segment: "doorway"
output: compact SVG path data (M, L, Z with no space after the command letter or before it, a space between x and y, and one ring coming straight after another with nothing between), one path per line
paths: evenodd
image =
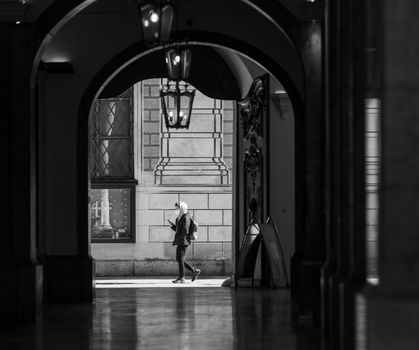
M202 277L212 278L208 285L213 285L215 276L222 281L230 276L232 271L233 193L233 154L235 102L208 97L196 88L192 116L189 129L168 129L163 119L160 97L160 89L167 84L167 79L157 78L139 81L117 96L99 99L95 103L89 120L90 150L89 158L90 178L90 219L91 253L95 261L97 277L122 277L130 286L129 277L160 277L155 283L148 280L147 285L162 284L162 277L177 276L177 265L175 261L175 249L172 245L173 233L168 224L168 220L174 221L174 204L179 201L187 203L191 214L199 224L199 236L187 250L187 259L202 270ZM191 90L195 87L182 83L181 88Z
M96 262L96 276L101 277L109 276L116 277L176 275L177 265L174 261L174 249L171 244L173 234L166 225L167 219L172 219L174 203L179 200L187 202L200 225L200 238L189 251L189 258L194 260L199 268L205 265L208 276L222 276L227 278L235 274L237 254L246 228L244 223L247 219L238 215L245 211L245 199L235 196L233 183L237 172L239 150L232 145L237 141L237 131L241 129L241 116L237 113L236 102L210 98L199 92L194 105L195 110L191 123L191 134L168 130L164 127L159 100L159 89L166 81L160 78L145 80L137 83L121 94L131 93L132 129L126 137L131 137L132 170L131 189L126 203L131 203L131 215L125 214L131 223L130 235L113 234L105 241L93 236L92 255ZM273 151L268 157L269 171L269 183L266 189L270 196L267 213L274 220L283 235L287 262L294 252L294 116L290 99L283 87L273 75L268 97L270 113L269 146ZM206 136L211 149L209 155L210 163L196 166L196 162L205 161L194 155L186 156L181 153L190 148L191 140L196 139L200 145L205 144L194 133ZM266 73L265 69L244 56L240 56L251 82L251 77ZM91 229L100 216L98 195L91 197ZM217 175L211 174L211 169L215 164ZM105 104L112 100L108 98L98 101ZM195 166L196 176L188 176ZM206 176L207 183L199 182ZM92 181L93 189L99 182ZM207 175L202 173L202 169L207 169ZM118 229L125 233L130 230ZM246 190L242 185L241 192ZM213 129L221 126L220 130Z

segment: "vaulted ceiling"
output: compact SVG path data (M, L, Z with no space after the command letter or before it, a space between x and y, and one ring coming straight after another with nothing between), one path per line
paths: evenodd
M220 0L181 0L180 5L180 13L177 28L178 37L195 43L193 61L190 82L212 97L236 99L245 95L249 86L249 79L240 75L244 72L236 67L240 60L231 56L246 56L255 61L277 76L287 90L292 83L294 89L302 94L304 83L302 66L298 52L286 31L272 19L255 8L258 1ZM111 95L121 90L127 83L150 77L165 76L161 47L151 50L141 45L139 24L137 8L134 0L112 0L52 2L54 1L32 0L27 10L26 16L31 19L35 19L41 8L50 8L40 18L41 23L45 23L54 16L53 9L60 10L64 15L63 5L74 9L68 20L64 20L51 31L47 44L42 48L42 60L46 62L70 62L73 67L80 91L84 91L91 81L99 78L104 80L101 86L102 96ZM284 18L284 24L294 19L286 7L295 12L297 8L295 2L284 1L283 13L278 16ZM75 6L80 4L84 5L81 10Z

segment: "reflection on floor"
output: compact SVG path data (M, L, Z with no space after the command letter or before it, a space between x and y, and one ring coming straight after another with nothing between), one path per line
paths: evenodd
M73 350L95 349L99 350L140 349L195 349L199 350L212 349L253 349L312 350L317 349L313 332L297 332L291 326L289 290L214 288L200 288L197 284L195 288L100 288L96 290L96 298L93 304L65 305L49 305L44 308L43 321L35 325L15 326L11 325L0 328L0 349ZM200 283L206 283L203 278Z
M211 277L199 278L192 283L190 279L191 278L187 278L185 284L175 284L171 282L176 278L172 277L164 277L142 278L137 277L135 278L100 278L96 279L96 288L174 288L197 287L203 288L212 287L221 287L223 283L226 279L226 277Z

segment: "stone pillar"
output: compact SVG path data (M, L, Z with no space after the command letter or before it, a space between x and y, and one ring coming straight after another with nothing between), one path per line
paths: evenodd
M327 109L327 120L326 124L327 138L326 161L327 177L326 187L327 194L327 260L322 272L322 311L323 349L355 349L355 293L363 288L365 281L365 171L365 96L366 92L365 65L364 1L341 0L337 2L329 1L327 11L328 15L326 28L327 42L326 48L327 64L327 89L326 93Z
M3 157L0 175L2 186L2 195L0 217L2 224L0 250L0 274L1 278L0 299L0 308L1 322L18 322L33 321L40 315L42 303L42 268L36 261L37 231L36 221L37 191L36 136L35 129L34 90L31 84L31 71L37 45L41 36L37 28L28 24L17 25L8 23L0 25L0 73L1 77L0 88L0 100L2 108L2 134L0 145Z
M367 294L367 345L369 350L417 349L419 342L419 236L418 232L419 222L419 120L418 115L419 67L417 63L419 58L419 43L415 34L419 29L419 7L417 2L412 0L391 1L382 0L374 10L379 12L380 19L379 24L382 47L382 169L380 207L380 222L378 262L379 285Z
M303 147L304 161L304 169L296 169L296 177L298 172L303 172L305 187L304 209L305 217L297 220L295 244L295 253L291 260L291 293L298 301L299 308L296 313L303 317L319 318L320 283L320 269L324 259L324 237L322 205L323 201L322 185L323 179L322 156L322 128L323 116L322 93L322 22L318 21L300 22L298 29L293 34L294 41L299 51L305 71L305 115L304 124L297 121L295 128L296 132L296 147ZM299 224L298 220L304 220L304 225ZM303 132L298 128L304 128Z
M321 272L321 315L322 349L332 349L332 336L338 332L338 326L335 315L337 315L336 290L333 285L332 278L338 268L338 240L340 233L340 217L341 213L340 192L341 185L340 172L340 119L335 117L340 112L340 99L337 95L339 90L339 48L340 39L339 32L339 14L337 1L328 1L327 6L327 15L325 19L325 78L326 82L325 97L326 116L324 124L325 136L324 150L325 168L325 200L324 204L325 210L326 253L326 260Z
M40 186L40 191L43 196L43 206L39 208L41 238L45 247L44 253L41 257L44 269L44 299L46 303L79 302L91 302L95 291L93 287L94 263L90 255L90 238L88 233L89 221L88 195L90 187L88 174L88 117L92 100L87 98L80 103L81 90L77 84L80 78L76 73L62 74L56 74L46 71L43 87L42 104L49 107L40 111L40 124L44 129L39 141L41 168L43 176Z

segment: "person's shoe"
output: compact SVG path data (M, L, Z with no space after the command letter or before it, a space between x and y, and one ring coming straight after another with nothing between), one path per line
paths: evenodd
M200 269L196 269L194 273L193 274L191 281L192 282L194 282L198 277L201 272L201 271Z
M174 283L185 283L185 278L183 277L178 277L177 279L172 281Z

